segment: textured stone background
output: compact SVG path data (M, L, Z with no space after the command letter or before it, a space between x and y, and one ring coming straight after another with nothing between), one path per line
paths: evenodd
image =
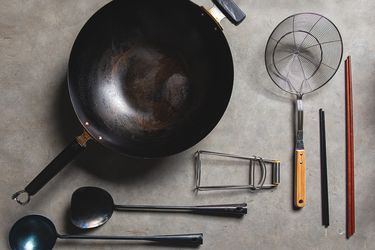
M103 187L110 191L118 203L139 204L187 204L248 202L249 214L242 220L178 214L174 215L139 213L126 214L116 213L110 222L93 233L102 234L163 234L201 232L205 233L204 249L374 249L375 225L375 173L372 165L375 161L375 154L370 142L375 140L375 98L375 29L375 1L323 0L306 1L288 0L236 0L248 16L242 25L234 27L227 20L223 22L224 30L232 49L235 65L235 82L233 95L228 109L220 123L208 137L195 147L181 154L161 160L141 161L121 157L97 145L91 145L87 152L65 169L24 208L9 200L11 194L23 187L75 136L81 131L72 109L67 92L65 77L70 49L78 32L88 18L108 0L50 0L0 0L0 176L1 249L7 249L8 230L17 219L29 213L39 213L51 217L60 232L73 231L66 219L71 193L82 185L94 185ZM345 44L344 56L352 54L354 77L354 106L356 153L356 191L357 233L349 240L345 240L345 138L344 115L344 70L343 63L337 74L327 86L305 98L305 140L308 165L308 206L300 212L292 210L293 98L280 92L273 84L266 73L263 60L265 43L273 28L288 15L305 11L317 12L330 18L340 28ZM217 192L196 195L192 190L194 173L192 156L196 149L207 149L246 155L256 154L269 158L276 158L282 161L282 183L276 191L255 194L247 192ZM326 231L321 225L319 138L318 111L321 107L326 109L331 225ZM153 247L137 244L60 242L55 249L124 249L124 245L132 249L162 249L166 247ZM195 3L211 6L209 1L200 0ZM224 174L217 174L217 178L225 178Z

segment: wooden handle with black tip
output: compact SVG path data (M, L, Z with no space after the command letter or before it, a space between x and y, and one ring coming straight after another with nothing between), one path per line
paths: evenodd
M301 208L305 207L306 203L306 169L305 154L305 150L296 150L295 153L295 181L294 179L295 187L294 185L295 191L295 198L294 196L295 205L297 208Z

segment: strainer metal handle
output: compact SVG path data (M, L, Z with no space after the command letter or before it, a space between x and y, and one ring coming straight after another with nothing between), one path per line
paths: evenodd
M294 203L297 208L302 208L306 206L306 167L305 152L303 138L303 109L302 94L297 97L297 125L296 138L295 157L295 161L294 190L295 188L294 197Z

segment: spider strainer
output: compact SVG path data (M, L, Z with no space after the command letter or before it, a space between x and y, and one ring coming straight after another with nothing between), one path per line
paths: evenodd
M304 94L310 93L320 88L328 82L336 73L342 60L343 48L342 38L336 26L329 20L322 15L311 13L300 13L288 17L277 26L272 33L267 43L265 55L266 68L271 78L280 89L297 96L297 124L296 139L295 190L295 203L296 207L304 207L306 200L305 156L303 138L303 109L302 98Z

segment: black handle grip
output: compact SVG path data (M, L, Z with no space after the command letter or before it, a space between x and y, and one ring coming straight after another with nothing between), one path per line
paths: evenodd
M202 245L203 243L203 236L202 232L197 234L192 234L172 235L166 235L150 237L148 240L160 243L167 244L186 245Z
M78 141L78 136L74 141L69 144L55 159L44 168L40 174L36 176L24 190L18 192L11 197L15 200L22 205L27 204L30 200L30 196L34 195L50 181L54 177L70 162L85 148L85 144L81 145ZM21 196L25 194L27 195L26 200L22 200Z
M246 18L246 14L239 8L233 0L212 0L213 2L223 13L233 24L237 26L238 25Z
M34 195L43 187L54 177L70 162L84 149L75 139L74 141L69 144L48 166L44 168L40 174L32 180L30 184L24 190L30 195Z
M246 214L247 214L247 205L248 204L244 203L243 204L239 204L219 205L199 206L192 208L192 212L195 213L199 214L216 215L223 215L236 216L240 217Z

